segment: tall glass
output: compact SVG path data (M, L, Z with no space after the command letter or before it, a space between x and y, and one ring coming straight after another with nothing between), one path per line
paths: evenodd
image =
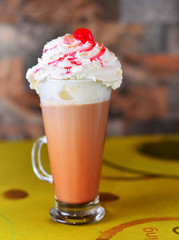
M55 206L51 209L50 214L51 218L55 221L70 224L84 224L101 220L105 214L105 209L99 205L99 185L102 160L109 106L111 92L111 88L106 86L100 82L89 80L57 80L51 79L43 82L39 83L39 93L43 117L46 136L38 139L34 144L32 150L32 160L33 170L39 179L53 183L55 192ZM52 176L46 173L42 166L40 156L41 146L45 143L47 143Z

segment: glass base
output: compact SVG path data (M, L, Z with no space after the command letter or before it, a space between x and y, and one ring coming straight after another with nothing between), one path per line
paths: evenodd
M55 199L55 205L50 211L50 215L51 217L54 221L66 224L75 225L81 225L99 221L103 218L105 214L105 209L99 205L99 195L96 199L88 203L84 204L76 204L78 205L70 204L66 204Z

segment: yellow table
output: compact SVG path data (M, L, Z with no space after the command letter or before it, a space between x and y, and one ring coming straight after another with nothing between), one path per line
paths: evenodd
M57 223L52 221L49 216L49 211L54 203L54 194L52 185L37 179L32 170L30 156L32 141L4 142L0 142L0 161L1 165L0 172L0 240L39 240L43 239L50 240L56 239L65 240L106 240L110 239L115 240L152 240L156 239L167 240L174 240L179 239L179 135L166 135L112 138L108 138L106 141L100 189L101 203L106 208L106 216L101 222L82 226L71 226ZM45 148L43 158L47 160Z

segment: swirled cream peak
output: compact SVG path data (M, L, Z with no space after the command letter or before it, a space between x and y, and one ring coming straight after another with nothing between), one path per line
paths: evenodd
M71 35L72 34L66 34L66 35L50 41L44 47L42 57L38 59L38 64L31 68L29 68L26 74L26 78L30 83L30 87L38 92L38 83L47 79L72 80L82 80L84 79L98 81L102 81L104 85L110 86L114 89L120 86L122 78L122 74L121 65L119 61L115 55L101 44L93 41L92 35L87 39L80 35L80 37Z

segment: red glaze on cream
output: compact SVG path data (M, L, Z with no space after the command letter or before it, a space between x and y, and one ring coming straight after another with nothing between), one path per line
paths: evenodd
M58 64L56 63L61 62L64 60L64 57L61 57L58 59L48 63L48 65L50 65L54 63Z
M62 57L66 58L64 57L70 56L75 57L75 55L77 51L75 51L70 53L64 54L65 55Z
M82 63L74 61L71 61L72 64L77 65L82 65Z
M72 56L71 58L69 57L68 60L72 62L71 63L76 65L80 65L83 63L78 63L72 60L78 59L75 57L75 54L78 52L76 51L70 53L64 54L64 56L59 58L59 59L49 62L48 65L55 64L54 66L57 66L58 62L62 62L67 56ZM80 50L80 49L77 51L81 52L85 51L86 52L92 50L96 44L97 43L95 43L91 44L88 48L85 48Z
M50 50L54 49L59 45L57 45L53 46L53 47L49 49L45 49L44 52L45 53Z
M84 51L87 52L93 49L96 45L96 43L92 43L91 46L87 47L89 48L84 48L81 50L80 51L80 52Z
M35 74L36 73L42 69L44 68L42 67L40 68L35 70Z
M92 50L96 45L96 44L94 41L91 31L85 28L79 28L81 29L77 29L74 33L74 38L81 41L81 49L68 53L64 54L63 56L56 60L49 62L48 65L54 64L52 65L57 66L59 62L61 62L67 57L69 58L67 58L71 63L71 64L79 66L80 65L82 65L82 63L78 61L75 60L77 59L75 56L77 52L77 51L82 52L87 52ZM100 57L105 53L106 49L102 44L98 46L100 46L100 50L97 54L90 58L90 61L97 60L99 60L102 67L104 67ZM70 44L71 42L69 38L64 36L63 41L66 44ZM73 67L71 66L63 68L67 70L66 73L67 74L68 74L72 71L69 70ZM87 42L91 43L89 44L91 45L83 49L83 45ZM51 50L57 47L57 45L54 46L54 47L47 49L44 50L44 54L45 53L49 50ZM35 73L40 70L41 69L37 69Z
M95 59L101 60L100 57L105 53L106 49L103 45L102 43L100 46L101 50L94 56L90 58L90 61L97 60Z
M69 57L68 60L70 61L72 61L78 58L75 57Z
M75 59L75 53L76 55L77 51L82 52L84 51L87 52L93 49L96 44L97 43L94 43L89 46L90 47L80 49L76 51L69 53L68 53L63 56L64 58L68 56L73 56Z
M67 66L69 67L65 67L63 68L67 70L66 73L67 74L68 74L72 71L69 70L73 67L71 66Z

